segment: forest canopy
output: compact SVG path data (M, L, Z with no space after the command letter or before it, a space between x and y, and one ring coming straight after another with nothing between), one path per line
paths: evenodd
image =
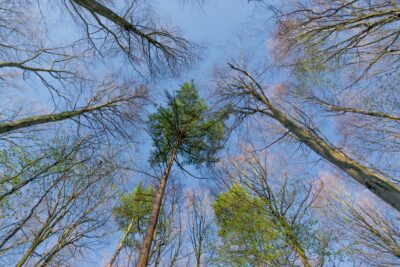
M330 1L276 0L141 1L69 0L42 1L24 0L0 0L0 266L241 266L399 266L400 262L400 95L399 87L400 47L400 2L391 0L334 0Z

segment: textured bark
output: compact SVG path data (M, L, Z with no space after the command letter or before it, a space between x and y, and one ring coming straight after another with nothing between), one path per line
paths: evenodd
M89 12L97 14L111 21L122 28L130 31L139 36L151 44L158 47L162 47L163 45L145 33L141 31L128 21L124 18L120 16L107 7L96 1L92 0L73 0L73 2L79 5L89 11Z
M365 186L373 193L387 203L400 212L400 187L374 171L360 163L354 160L338 149L333 147L317 135L310 130L299 125L290 119L282 112L273 106L267 98L254 90L251 90L251 94L259 101L266 105L271 112L270 116L276 120L287 129L301 141L308 146L315 152L328 161L335 165L355 179L356 181Z
M4 134L13 131L23 128L25 128L41 124L44 124L53 122L60 121L72 118L88 113L105 108L105 107L112 106L113 103L106 103L106 104L95 106L87 107L79 109L72 111L67 111L59 113L35 116L33 116L19 120L14 121L0 124L0 134Z
M144 239L143 240L139 255L138 261L136 267L146 267L148 263L150 252L151 246L153 239L158 219L160 211L167 182L172 166L174 162L177 151L179 144L178 140L174 145L162 177L161 178L158 190L154 201L150 218L149 222Z
M268 108L269 112L257 108L252 110L255 112L260 112L276 120L291 133L301 142L305 144L316 153L345 172L361 184L367 187L373 193L382 200L400 212L400 186L390 181L375 171L351 158L340 150L332 146L311 130L305 127L300 125L291 119L273 105L265 95L262 90L262 86L251 76L251 74L244 70L229 64L230 67L248 78L251 83L240 86L245 93L250 95L258 102Z

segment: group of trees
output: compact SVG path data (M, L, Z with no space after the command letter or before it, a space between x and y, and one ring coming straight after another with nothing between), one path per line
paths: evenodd
M260 0L246 1L270 20L274 30L268 33L268 58L256 51L240 50L239 57L215 69L212 99L201 98L202 92L193 81L184 83L162 97L157 88L165 77L176 77L194 65L202 51L156 13L150 1L59 0L55 1L0 0L0 81L3 102L0 112L0 265L33 266L77 266L94 260L96 265L118 266L335 266L351 264L357 266L392 266L400 264L400 157L400 93L398 88L400 3L392 0L344 0L322 1L285 0L272 2ZM192 1L197 5L207 4L200 1ZM255 15L253 24L259 23Z

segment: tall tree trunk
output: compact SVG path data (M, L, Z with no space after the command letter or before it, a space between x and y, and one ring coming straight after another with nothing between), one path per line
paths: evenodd
M162 177L160 181L159 187L154 201L150 218L147 228L145 236L143 240L139 255L138 261L136 267L146 267L148 263L151 246L157 223L160 211L168 177L171 169L174 162L177 151L179 145L179 141L176 141L172 150L168 161Z
M4 134L18 129L25 128L37 125L60 121L73 118L88 113L103 109L103 108L110 107L114 105L116 101L111 102L95 106L91 106L75 110L62 112L54 114L49 114L43 115L33 116L19 120L9 122L5 123L0 123L0 134Z
M400 211L400 187L374 171L349 157L340 150L330 145L324 140L310 130L289 119L285 114L273 106L271 102L262 94L251 88L250 93L258 102L263 103L271 112L268 116L272 117L299 139L303 143L309 147L323 158L335 165L355 179L356 181L365 186L373 193L398 211Z
M134 218L132 218L129 224L126 232L123 238L118 245L117 248L112 257L110 260L109 265L108 263L107 267L111 267L115 261L121 250L126 241L133 226L134 220L135 222Z

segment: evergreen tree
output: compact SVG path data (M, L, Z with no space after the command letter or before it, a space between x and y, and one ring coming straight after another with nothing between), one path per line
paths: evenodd
M154 166L164 166L164 171L158 189L156 193L150 217L146 232L141 248L137 265L139 267L143 267L147 266L152 241L154 236L155 230L161 207L167 180L174 162L177 162L180 167L186 164L198 166L214 163L218 160L217 154L219 150L223 148L223 144L225 132L225 126L226 112L214 113L209 110L204 99L200 98L197 89L193 83L184 83L175 95L167 94L167 105L158 107L157 111L149 116L148 124L149 128L149 132L153 140L154 149L151 155L150 164Z

